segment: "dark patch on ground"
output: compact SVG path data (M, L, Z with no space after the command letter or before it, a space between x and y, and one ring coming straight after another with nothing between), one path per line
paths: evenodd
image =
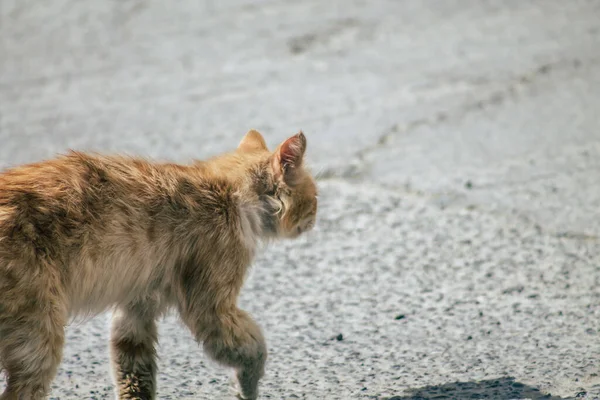
M430 386L408 390L404 396L395 396L386 398L385 400L417 400L440 399L449 400L482 399L504 400L513 399L529 399L536 400L540 399L551 400L565 400L565 398L554 396L548 393L543 393L538 389L516 381L511 377L505 377L496 379L474 382L457 382L434 386Z

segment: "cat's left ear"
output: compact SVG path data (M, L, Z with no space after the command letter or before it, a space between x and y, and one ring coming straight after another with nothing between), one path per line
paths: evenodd
M251 128L246 134L238 146L238 149L249 151L264 150L268 150L264 139L262 135L257 131Z
M298 172L302 165L307 143L306 138L302 131L289 138L278 146L277 150L275 152L272 160L274 172L277 178L282 178L287 184L293 184Z

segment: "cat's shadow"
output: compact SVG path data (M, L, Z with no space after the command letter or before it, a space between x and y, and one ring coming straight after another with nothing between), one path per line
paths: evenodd
M541 392L539 389L516 381L511 377L500 378L474 382L457 382L440 385L410 389L401 396L394 396L385 398L384 400L427 400L431 399L450 400L481 399L499 400L520 399L527 399L536 400L540 399L551 400L560 400L581 398L585 398L585 393L583 392L574 397L564 398Z

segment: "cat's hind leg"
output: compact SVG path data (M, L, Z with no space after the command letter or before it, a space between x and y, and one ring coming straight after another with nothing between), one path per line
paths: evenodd
M110 344L111 366L118 399L125 400L155 400L156 386L156 358L157 328L155 320L157 316L156 309L149 304L141 303L117 309L113 315Z
M41 400L46 398L50 390L51 383L55 376L62 357L64 341L64 329L67 319L66 313L60 311L60 307L50 303L42 307L35 307L12 317L3 314L0 324L0 359L7 378L7 384L4 393L0 396L0 400Z

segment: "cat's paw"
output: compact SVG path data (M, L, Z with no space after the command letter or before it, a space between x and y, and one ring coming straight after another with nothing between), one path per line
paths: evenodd
M236 376L235 375L230 377L229 384L229 391L235 399L246 400L255 400L259 397L258 396L257 394L252 395L244 394L242 390L238 380Z
M244 393L238 379L235 375L231 377L230 382L230 390L234 395L236 399L245 400L254 400L258 399L258 394L256 390L254 393Z
M255 400L259 397L256 395L252 397L245 397L240 393L238 393L236 397L241 400Z

